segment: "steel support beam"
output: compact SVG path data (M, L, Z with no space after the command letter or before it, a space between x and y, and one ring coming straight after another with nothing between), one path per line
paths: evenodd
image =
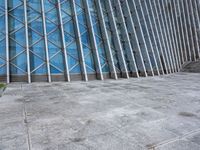
M158 37L159 36L157 27L155 22L155 18L154 14L152 10L151 4L149 5L150 7L151 13L152 11L152 16L153 20L150 19L150 13L147 5L147 1L143 1L145 6L145 8L143 8L147 11L145 11L147 14L148 19L150 27L151 33L153 37L153 39L150 39L152 40L150 41L155 43L155 47L159 63L160 63L161 70L161 74L164 74L165 73L163 67L164 66L166 69L166 74L168 74L168 70L169 70L167 67L164 52L163 54L163 49L161 43L160 37ZM163 65L162 62L160 56L162 55L163 57L162 56L163 60ZM155 26L153 29L152 21L153 23L154 21ZM157 33L158 40L158 43L156 39L156 35ZM160 48L160 53L159 51L158 44L159 42ZM156 29L156 33L155 35L154 29L155 28ZM149 34L149 39L150 37L150 32Z
M188 16L186 18L188 22L188 26L187 26L189 29L189 33L190 37L189 35L192 50L193 56L193 60L196 61L196 56L194 42L192 29L192 25L190 16L189 11L188 0L183 0L185 8L186 8L186 13L184 14Z
M120 20L120 24L122 27L122 34L121 32L123 39L123 40L125 43L127 53L129 61L129 65L131 69L131 71L135 71L137 77L139 77L138 70L136 64L135 58L134 57L133 50L131 46L130 40L127 29L125 22L124 16L122 10L119 0L116 0L116 5L115 5L118 10L118 19Z
M102 33L104 43L105 43L106 52L108 57L108 62L111 74L111 78L118 79L118 78L114 62L114 58L113 57L111 48L109 40L108 35L106 28L106 26L104 18L102 9L100 0L98 0L96 1L98 16L100 19L100 25Z
M42 14L43 26L44 37L45 47L44 46L46 54L46 58L47 70L48 82L51 82L51 78L50 65L49 59L48 44L47 34L46 27L46 22L45 13L44 4L44 0L41 0L41 10Z
M154 53L155 49L153 47L152 42L150 38L150 35L148 27L146 21L143 10L144 9L146 8L143 8L140 0L139 0L138 4L139 2L139 8L141 9L142 17L144 21L144 27L146 28L147 34L146 32L150 46L150 49L153 55L153 58L155 63L157 74L160 75L160 70L159 72L157 61L155 55L155 51Z
M162 13L161 8L159 4L156 0L153 0L151 4L151 0L149 0L150 8L151 6L151 11L155 10L154 11L153 19L156 25L156 19L157 17L158 25L156 29L156 32L158 36L158 39L162 39L162 43L160 42L159 41L161 49L163 47L166 57L167 61L167 65L166 69L167 69L169 73L174 73L174 71L175 71L173 62L172 57L173 59L171 52L170 46L170 42L171 41L167 40L167 33L166 28L164 22L164 18ZM153 9L152 5L153 3L154 7ZM159 33L158 29L159 31L160 29L160 35Z
M31 83L31 79L30 66L30 59L29 46L28 31L28 24L27 9L27 5L26 0L23 1L24 9L24 17L25 31L25 37L26 49L26 53L27 57L26 55L27 60L26 58L27 66L27 71L28 83Z
M115 42L115 46L119 53L120 62L119 62L121 67L122 77L129 78L129 75L126 63L124 56L124 54L122 50L122 46L120 40L118 31L114 16L111 3L110 0L109 0L107 1L106 2L106 8L108 12L107 12L109 17L112 28L113 34L114 34L113 36L115 37L114 44Z
M97 44L95 39L94 30L93 28L91 15L89 6L88 1L89 0L83 0L83 4L85 8L86 16L86 20L88 28L91 41L92 49L94 53L94 58L96 67L97 79L104 80L103 74L102 72L102 68L99 55Z
M135 57L137 68L138 66L138 70L143 71L145 77L148 76L147 73L145 66L143 57L141 51L140 45L139 42L135 28L135 24L134 23L131 15L131 11L129 7L128 1L126 0L124 2L124 14L126 18L125 22L130 25L128 26L130 27L127 27L129 35L131 39L130 43L131 43ZM134 47L135 46L137 47Z
M194 42L194 43L196 46L197 47L194 46L195 50L195 54L196 58L200 58L200 50L198 38L197 31L198 26L196 24L195 19L198 20L199 21L198 15L196 18L195 18L193 10L194 8L194 11L196 6L195 5L193 9L192 1L196 1L194 0L189 0L188 2L189 4L187 5L191 6L189 8L190 11L189 11L191 18L190 16L191 20L191 23L193 28L192 29L194 30L192 30L194 33L194 38L193 36Z
M72 2L73 17L75 24L75 32L77 40L79 52L79 55L81 60L80 64L81 62L81 68L83 80L88 81L88 79L86 67L84 55L82 44L81 40L81 36L79 28L77 15L75 3L75 0L70 0L71 4Z
M6 82L9 83L10 83L10 72L9 67L10 69L9 60L9 38L8 23L8 2L9 1L5 0L5 34L6 38L5 36L6 40L6 74L7 78L6 76Z
M149 51L148 50L144 36L144 31L143 33L142 27L140 22L140 18L138 13L137 8L135 1L136 0L131 0L130 3L131 4L130 7L135 10L135 14L133 14L132 13L132 18L133 16L134 15L136 15L134 17L136 17L139 25L139 29L141 33L142 39L143 40L139 43L143 43L144 45L144 50L146 54L147 58L147 61L149 62L147 62L150 68L151 69L146 71L151 74L148 74L154 76L154 73L151 61L150 60Z
M67 50L65 38L64 31L63 22L62 18L61 7L60 0L57 0L58 6L57 4L58 8L59 19L60 23L59 21L61 32L61 36L62 42L61 40L62 45L62 49L64 57L65 72L65 77L68 82L70 82L70 76L68 64L67 52L66 52Z
M181 56L179 52L178 40L177 35L175 20L173 9L171 0L169 0L168 4L170 5L167 5L171 7L168 7L169 11L168 10L169 17L171 21L170 20L172 32L172 36L174 40L175 50L175 54L177 57L177 65L178 71L180 70L181 66ZM171 12L171 16L170 14Z

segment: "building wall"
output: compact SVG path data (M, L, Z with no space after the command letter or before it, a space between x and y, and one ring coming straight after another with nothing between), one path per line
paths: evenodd
M92 80L96 79L103 80L107 78L112 78L114 79L168 74L178 72L183 64L188 61L194 61L200 57L200 0L100 0L8 0L2 0L0 3L0 80L8 83L17 81L28 82L43 81L50 82L55 81Z

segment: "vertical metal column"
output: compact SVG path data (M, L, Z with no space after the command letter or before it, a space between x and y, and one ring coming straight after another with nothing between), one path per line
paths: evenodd
M144 36L144 35L140 21L140 18L138 14L136 5L135 0L131 0L131 1L133 5L133 9L135 9L136 14L135 14L137 18L139 25L139 26L141 33L144 44L145 49L147 56L148 61L150 66L150 70L153 77L154 75L154 73L150 59L150 58L147 47L146 42Z
M185 41L186 41L185 38L183 24L183 20L182 22L183 19L181 14L180 5L178 1L175 1L173 2L176 3L177 2L178 12L180 19L180 29L178 29L182 31L180 31L181 33L180 37L183 37L181 38L183 39L180 38L180 45L183 45L182 53L184 53L183 57L184 55L184 61L185 63L188 59L187 53L187 49Z
M170 36L169 25L164 23L164 20L163 22L163 26L165 27L166 31L167 35L166 33L167 37L166 35L166 40L169 41L169 48L168 49L171 53L172 60L175 73L177 70L175 58L176 57L173 51L174 50L172 44L172 38ZM162 1L158 1L158 5L160 9L160 11L163 11L159 13L163 13L163 21L164 19L167 23L167 17L164 6L159 3Z
M116 40L114 41L116 46L116 48L119 52L121 60L120 58L120 65L123 70L121 70L122 72L122 76L126 78L129 78L129 75L126 63L124 56L124 54L122 50L122 46L121 45L118 31L117 26L115 21L113 12L110 0L106 1L107 6L106 4L106 6L108 11L108 15L112 26L114 37L115 35Z
M159 76L160 74L158 67L157 60L156 59L154 50L151 39L150 40L150 36L148 28L144 14L142 5L140 0L139 1L139 5L141 10L142 16L142 17L144 20L144 25L146 29L149 42L151 51L152 51L154 62L155 60L156 70Z
M152 22L154 21L155 23L154 18L155 20L154 14L151 8L153 20L150 19L150 15L149 10L147 6L147 2L145 0L144 3L147 15L149 20L148 19L150 26L150 30L152 31L153 39L150 41L154 41L156 47L156 51L158 58L161 68L161 73L164 74L164 72L163 65L165 66L166 70L166 74L168 74L168 71L165 59L166 59L163 52L162 46L160 46L161 51L161 55L164 57L163 62L164 60L164 64L163 64L162 64L160 56L160 53L158 49L158 44L156 40L156 38L153 27ZM159 36L158 40L160 45L161 45L161 41ZM157 27L158 26L155 26L156 32L156 33L158 32ZM149 37L150 39L150 34Z
M170 9L169 11L168 1L164 0L163 0L162 7L163 5L163 10L166 16L166 19L168 23L168 25L169 29L168 27L169 35L170 39L172 40L173 54L175 57L175 61L176 71L179 71L179 64L176 45L174 34L173 28L170 16L170 11L169 13Z
M6 71L7 77L6 82L9 83L10 83L10 71L9 68L10 70L9 65L9 38L8 23L8 2L9 1L5 0L5 29L6 43Z
M181 35L179 34L181 34L180 27L178 20L177 7L176 3L174 3L176 2L172 0L171 2L170 0L171 7L173 11L174 9L174 12L172 11L173 12L175 16L174 15L175 25L175 31L177 35L177 44L179 48L178 50L180 54L181 59L179 60L181 60L181 64L185 63L184 62L183 52L183 48L181 39Z
M98 16L100 19L100 27L102 31L103 40L105 44L106 52L108 57L108 61L109 67L111 71L111 77L115 79L118 79L115 66L113 57L111 48L109 40L108 35L106 28L106 26L103 14L102 8L100 2L100 0L98 0L96 1Z
M128 58L130 62L131 71L134 70L136 71L136 76L139 77L138 70L136 64L136 63L133 52L131 45L130 40L126 26L124 17L121 6L120 7L120 3L119 0L116 0L116 7L118 8L119 12L120 23L122 26L124 33L123 31L122 35L124 38L125 43L126 41L126 45L128 50L127 55L128 53Z
M196 46L195 48L197 52L195 53L196 57L196 58L200 58L200 52L199 54L200 49L198 39L197 31L197 27L195 21L195 19L197 19L199 22L199 18L197 18L199 17L195 18L194 15L193 9L194 9L196 8L192 8L194 7L192 5L192 0L189 0L189 4L190 8L191 11L189 12L191 17L191 23L193 24L194 38L196 39L194 39Z
M104 80L104 77L103 76L101 64L98 50L97 45L95 38L94 31L91 18L91 14L89 9L90 9L89 7L88 0L83 0L83 3L85 7L86 15L86 20L89 31L89 34L91 38L92 49L95 55L94 58L96 66L97 79L98 77L100 80Z
M173 9L172 5L171 0L169 0L168 5L169 3L170 9L168 6L169 10L169 14L168 12L170 19L171 20L173 21L170 21L172 26L171 25L172 31L172 36L174 40L175 49L175 53L177 56L178 70L181 68L181 57L179 51L178 42L177 38L178 40L176 30L176 26L175 22ZM170 15L170 11L171 13L171 18Z
M57 4L58 8L59 19L60 23L61 35L62 42L61 40L62 46L62 48L64 56L65 71L65 75L68 82L70 81L70 77L68 63L67 53L66 50L67 50L66 47L66 43L64 35L63 20L62 21L61 7L60 0L57 0L58 6Z
M70 3L72 3L73 14L73 18L75 23L75 32L77 39L78 45L79 51L80 49L79 54L81 60L80 64L81 62L81 69L83 77L84 80L87 81L88 81L87 71L86 69L85 60L84 56L83 49L81 42L81 37L79 28L78 24L78 20L76 11L75 0L70 0Z
M132 18L131 13L128 2L129 1L125 0L125 11L127 11L127 22L128 20L130 24L131 36L135 37L136 43L137 48L135 49L134 50L136 54L137 52L140 58L138 59L141 60L141 64L139 65L142 65L142 68L144 72L144 75L145 77L148 76L147 73L145 66L143 57L141 51L139 42L136 32L134 23ZM132 41L133 39L131 41L132 45L134 45L134 42ZM137 55L136 56L137 58Z
M25 36L26 40L25 38L26 48L26 53L27 57L26 55L27 61L27 71L28 79L28 83L31 83L31 79L30 68L30 59L29 50L29 46L28 31L28 24L27 11L26 0L24 0L24 16L25 30Z
M41 0L41 9L42 13L43 27L44 36L45 46L46 58L47 70L48 82L51 82L51 78L50 65L49 60L48 45L47 37L46 24L45 14L44 5L44 0Z
M194 42L192 30L191 17L190 19L189 8L187 1L188 3L188 0L182 0L186 3L184 5L186 8L186 13L185 14L187 15L188 21L189 31L190 35L189 33L190 37L191 40L190 40L192 48L193 53L194 61L196 60L196 55L195 51Z
M198 27L197 26L197 31L198 33L197 34L199 35L198 39L199 47L200 45L200 12L199 14L200 11L198 11L198 5L196 0L194 0L194 8L195 6L194 10L196 15L195 19L197 19ZM198 53L199 57L200 59L200 49Z
M187 14L185 12L183 0L179 0L180 5L181 3L181 8L183 16L183 20L184 24L183 22L184 26L186 36L185 34L187 42L187 44L188 48L187 46L188 52L188 61L192 61L191 54L191 49L188 35L188 31L186 19L185 15Z
M158 36L159 41L161 39L162 39L162 43L159 42L162 49L162 45L164 47L164 51L166 56L167 62L166 69L170 69L167 71L170 73L175 71L174 66L172 58L173 58L171 54L171 50L169 45L169 41L167 39L167 32L164 24L164 20L163 16L161 12L161 8L159 4L158 5L160 11L158 13L158 9L156 3L156 2L157 1L153 0L153 2L155 9L154 7L155 11L155 14L158 21L158 27L156 28L156 32ZM151 2L151 0L149 0L150 8L151 6L151 11L153 12L153 8ZM156 24L156 20L153 13L153 18L153 19ZM158 29L160 29L160 35L158 30ZM162 28L163 25L163 30ZM161 33L161 38L160 36Z

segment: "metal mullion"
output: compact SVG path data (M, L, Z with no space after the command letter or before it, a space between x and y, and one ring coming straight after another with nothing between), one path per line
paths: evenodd
M41 41L43 40L42 36L41 38L33 43L34 44L29 45L29 47L31 47L37 44Z
M62 51L60 50L55 53L50 57L49 56L49 60L50 60L60 53L61 52L62 54Z
M179 26L178 18L177 11L177 7L175 1L172 0L172 3L170 0L171 8L174 8L175 18L174 16L175 22L175 29L177 36L177 41L178 39L177 44L179 46L178 53L179 51L180 55L181 60L180 58L181 66L184 62L183 49L183 47L181 41L181 37L180 33L181 33Z
M41 12L35 9L31 6L28 4L27 3L27 7L29 7L36 12L40 14L41 14Z
M194 60L195 62L196 60L196 55L195 51L194 42L192 30L191 21L189 11L188 2L187 4L188 0L185 1L183 0L185 3L185 5L184 5L186 8L186 12L188 19L188 24L189 28L188 26L189 30L189 33L190 37L189 37L191 40L190 39L193 54ZM187 18L186 19L187 21Z
M191 55L191 49L189 40L188 31L186 19L186 18L185 14L186 16L185 12L183 0L178 1L181 3L182 13L183 13L184 27L186 33L185 37L186 36L187 43L188 49L188 56L189 54L188 58L189 57L188 61L191 61L192 60Z
M107 3L107 10L106 14L108 14L108 18L110 19L111 23L110 25L113 29L113 31L110 31L115 35L113 35L116 39L115 41L114 39L115 49L119 52L116 54L120 54L119 55L120 60L119 58L120 69L122 73L122 77L129 78L129 75L125 59L124 54L122 50L122 46L120 41L119 34L117 29L117 25L116 24L115 19L112 8L110 0L106 1Z
M65 72L53 64L52 63L49 65L53 67L62 73L63 73Z
M136 16L139 26L139 27L141 34L143 42L145 49L145 50L149 64L150 68L150 70L147 70L147 72L150 71L152 76L154 76L154 73L150 59L149 52L147 48L146 42L144 36L144 32L143 32L140 20L138 12L136 5L135 0L131 0L131 2L133 5L132 4L134 11L135 9Z
M20 43L11 37L8 38L12 40L19 45L24 49L27 47L23 45L20 44L22 43Z
M64 30L62 17L61 13L61 9L60 0L57 0L58 4L59 19L60 23L61 34L62 42L62 48L64 55L65 70L66 77L68 82L70 81L70 77L68 64L67 51L66 53L67 48L66 50L67 46L66 48L66 43L64 35Z
M26 48L26 56L27 54L26 58L27 66L27 71L28 83L31 83L31 79L30 68L30 61L29 46L28 31L28 25L27 21L28 23L27 12L27 5L26 7L27 3L26 5L26 0L24 0L24 19L25 23L24 21L25 27L25 41L26 45L25 50Z
M9 35L11 35L16 32L23 28L24 28L24 24L22 27L16 29L9 33Z
M49 39L47 41L49 42L58 48L62 48L61 47Z
M55 28L48 33L47 32L47 36L51 34L57 30L59 28L57 27Z
M171 43L173 48L172 51L173 49L173 54L175 58L175 62L176 72L179 71L178 54L177 56L176 49L176 45L174 36L173 31L173 26L171 20L170 13L168 7L165 8L165 5L168 6L166 2L168 1L164 0L162 2L163 10L166 15L166 19L168 24L166 25L168 25L169 37L172 41L172 43Z
M46 27L45 11L44 8L44 0L41 0L41 11L42 15L43 25L44 39L45 45L46 59L47 68L48 82L51 82L51 78L50 67L49 59L48 46L47 34Z
M30 51L31 53L44 61L45 61L42 57L35 53L31 50Z
M153 40L151 41L154 41L156 48L156 50L159 61L162 73L163 75L164 73L163 65L161 61L160 54L158 47L158 42L157 44L156 38L153 27L152 22L152 20L148 18L150 18L150 15L149 10L147 6L147 2L145 0L144 2L145 8L147 13L146 16L147 17L149 21L150 27L151 32L149 34L149 38L151 33L153 37ZM165 57L164 53L163 52L162 46L160 46L161 50L161 54ZM164 63L165 67L167 68L166 62L165 59L167 58L164 58ZM154 16L153 12L152 11L153 20L155 23L154 18L155 20ZM160 38L158 38L159 42L160 45L161 43ZM167 70L166 68L166 73L168 74L168 68ZM157 25L156 27L156 33L157 31Z
M128 56L128 60L129 58L130 63L129 63L132 69L131 68L132 73L135 69L136 77L139 77L138 70L135 59L133 52L133 49L131 45L130 40L127 29L125 22L124 16L119 0L117 0L116 3L117 3L116 6L118 8L119 12L119 16L120 18L118 19L122 20L120 22L121 26L122 24L121 29L125 30L124 31L122 35L125 39L124 42L125 40L125 45L126 45L129 51L128 53L126 50L126 52Z
M38 66L33 70L30 72L32 73L37 70L44 65L46 64L44 62Z
M10 58L10 61L14 59L26 51L24 48L23 51L20 52L14 56L15 57Z
M24 27L24 22L23 22L17 18L15 18L17 17L11 14L8 15L14 18L14 19L18 21L22 24L23 24Z
M181 31L181 37L183 38L183 42L180 37L181 42L180 40L181 46L182 44L184 49L183 52L184 50L183 54L184 53L183 57L185 54L184 61L185 63L188 59L187 52L186 48L187 49L185 41L185 38L183 26L183 22L182 19L183 21L180 8L180 5L179 0L177 3L179 15L180 15L180 24L181 28L180 26L181 30L180 33ZM174 2L175 4L175 1Z
M6 76L6 82L9 83L10 83L10 72L9 69L10 71L10 66L9 61L10 63L9 56L9 36L8 21L8 2L9 1L5 0L5 30L6 44L6 74L7 78Z
M33 22L39 18L40 18L40 16L36 16L36 17L31 20L30 20L28 24L32 23Z
M77 39L78 46L80 51L79 50L79 54L81 61L80 60L82 75L83 75L83 79L86 81L88 81L88 78L87 73L85 60L84 55L82 44L81 36L79 28L79 24L76 11L76 6L74 6L78 4L75 4L75 0L71 0L69 1L72 5L72 13L74 18L75 24L75 32Z
M21 0L21 4L18 5L14 8L8 10L8 14L9 13L15 9L21 6L23 6L23 2Z
M190 16L193 16L191 17L192 21L191 22L193 23L194 29L194 34L195 38L194 36L196 45L197 50L198 51L194 53L196 53L196 58L200 58L200 55L199 50L200 52L199 45L197 32L197 28L194 15L192 3L192 0L189 0L190 5L189 3L190 9ZM198 16L196 19L198 19L198 22L199 20Z
M153 8L151 3L150 0L149 1L149 2L153 16L153 19L156 25L156 20L154 15L158 16L157 17L158 23L158 27L156 27L156 31L158 38L160 46L161 50L162 49L162 45L163 43L164 49L164 50L162 51L165 52L166 58L167 59L166 62L167 62L165 66L166 68L166 72L170 72L168 73L174 72L174 68L172 59L171 52L168 40L167 39L167 35L166 30L163 19L163 16L160 11L160 15L159 17L158 9L156 5L156 1L154 0L153 1L155 9L155 12L156 14L153 13ZM161 32L161 38L158 30L159 28ZM162 26L163 26L164 34L163 33L161 30L162 30ZM161 8L160 5L158 5L160 10L161 12ZM161 40L162 38L162 43L161 42L160 38ZM163 52L163 55L164 56L164 53ZM165 60L165 57L162 58L164 58ZM166 45L165 43L166 41Z
M100 62L98 49L95 36L94 34L94 30L92 24L91 15L89 5L87 0L84 0L83 3L84 6L85 4L85 10L86 20L89 32L91 43L92 49L94 53L94 58L96 67L96 71L99 76L96 77L101 79L99 80L104 80L103 74L101 66L101 62Z
M16 68L20 70L24 73L26 73L26 71L25 71L16 65L11 62L9 63L12 65Z
M179 52L179 50L177 38L176 27L175 29L176 26L174 16L172 5L171 0L169 0L170 9L168 14L169 14L169 16L171 24L172 32L172 36L174 40L175 49L175 53L177 57L177 63L178 67L177 65L178 72L181 68L181 56ZM170 16L170 11L171 9L171 14Z
M199 34L198 33L199 37L198 35L198 41L200 47L200 45L200 14L198 10L198 6L196 5L198 5L196 0L194 0L194 5L196 12L195 10L196 14L197 17L196 18L198 21L198 28L197 26L198 31L197 31ZM198 51L199 59L200 57L200 50ZM199 49L200 49L200 48L199 46Z
M153 54L153 56L155 63L158 75L160 75L160 72L158 68L157 60L156 59L154 50L151 39L150 38L149 30L146 22L145 16L143 11L143 7L142 6L141 1L139 1L139 6L137 7L140 7L143 19L145 27L147 31L147 35L151 49L151 50Z
M168 24L165 23L164 20L167 21L167 19L166 14L164 10L164 6L161 6L160 1L157 1L159 9L160 9L160 14L163 16L161 17L162 21L163 27L165 31L165 37L166 41L170 41L166 43L168 44L168 50L171 56L170 59L172 64L173 72L176 72L177 68L176 70L175 56L173 52L173 48L172 43L170 36L170 32L169 29ZM154 5L156 6L156 4L154 1ZM159 16L158 19L159 21ZM162 12L163 10L163 14Z

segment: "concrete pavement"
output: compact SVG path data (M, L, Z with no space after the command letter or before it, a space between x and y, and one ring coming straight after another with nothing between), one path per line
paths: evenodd
M178 73L157 77L140 78L113 80L63 83L65 82L49 83L38 83L26 84L14 83L9 85L3 97L0 98L0 150L143 150L147 149L156 150L200 150L200 74L190 73Z

